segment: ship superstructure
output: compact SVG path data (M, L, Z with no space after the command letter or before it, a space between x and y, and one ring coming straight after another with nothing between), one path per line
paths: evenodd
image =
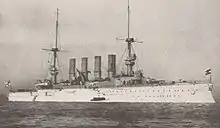
M57 76L59 72L57 65L57 53L61 50L57 47L58 21L58 15L59 13L57 9L56 30L56 37L55 44L54 48L50 49L42 49L49 51L53 53L53 63L50 68L50 79L46 79L44 82L40 82L36 84L37 92L18 92L10 93L9 98L10 101L38 101L45 102L49 101L54 102L118 102L162 102L185 103L216 103L212 95L213 83L212 85L211 80L207 82L189 81L172 81L158 80L151 78L146 78L142 70L134 70L134 68L137 57L135 53L132 49L132 44L136 42L139 43L143 43L140 41L135 40L137 39L131 37L130 32L130 9L129 0L128 1L128 31L126 39L121 39L117 38L117 40L124 40L127 45L126 52L126 56L124 60L124 65L126 66L126 70L121 72L118 75L116 72L116 54L108 54L108 74L106 78L102 78L101 64L101 56L95 56L94 76L95 80L89 80L88 75L89 74L88 67L88 58L84 56L81 60L81 71L76 68L76 59L72 57L69 61L69 80L60 82L57 81ZM209 68L207 75L211 75Z

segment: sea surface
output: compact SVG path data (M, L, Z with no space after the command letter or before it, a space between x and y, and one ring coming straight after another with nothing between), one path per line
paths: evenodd
M33 102L9 102L0 106L0 127L5 128L70 128L220 128L220 103L210 104L183 104L161 103L61 103L63 102L57 103L53 102L49 103Z

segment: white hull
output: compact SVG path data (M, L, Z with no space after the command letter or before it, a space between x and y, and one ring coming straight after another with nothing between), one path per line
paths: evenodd
M32 92L32 96L30 92L17 92L9 94L9 101L28 101L51 102L160 102L183 103L215 103L212 93L209 89L210 85L206 84L187 84L179 85L175 84L177 85L158 86L134 87L100 88L98 90L88 89L73 89L53 90L38 90L38 92ZM98 97L98 96L107 98L106 100L98 101L90 101L94 97Z

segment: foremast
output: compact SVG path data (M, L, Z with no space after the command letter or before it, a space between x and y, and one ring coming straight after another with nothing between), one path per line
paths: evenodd
M57 7L56 16L56 33L55 42L55 46L53 48L49 49L41 49L44 50L52 52L53 58L53 63L50 67L49 71L51 76L50 80L52 85L54 85L58 83L57 80L57 78L59 71L57 67L57 57L58 57L57 55L60 50L58 47L58 37L59 21L59 10Z
M127 68L126 74L125 75L130 77L135 75L134 74L133 68L135 64L136 59L136 55L133 51L132 53L132 43L143 43L140 41L138 41L134 39L134 38L130 36L130 1L128 0L127 15L127 19L128 17L127 22L128 20L127 27L127 38L123 39L118 39L117 37L117 40L124 40L127 44L127 56L124 61L125 61L125 64Z

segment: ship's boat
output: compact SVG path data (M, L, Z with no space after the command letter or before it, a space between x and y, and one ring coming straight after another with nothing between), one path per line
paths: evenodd
M104 97L94 97L90 100L93 101L102 101L107 99Z
M119 40L124 40L127 44L126 52L126 56L124 59L124 66L126 67L126 71L122 71L119 73L117 73L116 59L116 55L112 54L108 55L108 76L104 78L101 77L101 56L95 56L95 65L97 65L94 72L95 80L89 80L88 75L87 65L88 61L87 58L82 58L82 67L81 71L77 69L74 64L76 59L70 59L69 68L70 66L69 76L69 80L58 82L57 77L59 73L57 66L57 54L60 50L57 46L57 34L56 36L55 47L50 49L43 49L53 53L53 63L50 67L49 74L51 76L43 81L38 81L35 85L37 91L33 92L14 92L9 94L9 101L21 101L62 102L92 102L96 101L105 102L161 102L184 103L215 103L212 93L213 87L211 80L211 69L206 70L205 75L210 76L210 80L205 82L197 81L185 81L187 80L173 81L159 80L152 78L144 76L143 70L139 69L135 71L134 67L136 64L137 55L135 53L132 46L133 43L143 43L134 38L130 37L129 22L130 14L130 7L128 3L128 36L124 39L116 39ZM58 17L56 23L56 31L58 31ZM58 16L58 9L57 11L57 18Z

